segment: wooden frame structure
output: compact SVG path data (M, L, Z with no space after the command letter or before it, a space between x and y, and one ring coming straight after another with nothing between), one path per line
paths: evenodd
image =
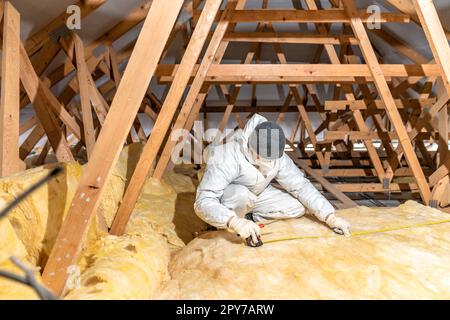
M319 1L305 0L305 6L293 0L291 9L272 9L269 0L264 0L260 9L249 9L245 0L149 0L147 4L134 10L120 23L87 46L76 32L64 30L64 13L24 42L20 41L20 15L8 1L2 2L3 32L0 114L0 175L5 176L24 169L24 162L32 152L38 152L31 165L41 165L51 152L58 161L70 161L84 157L87 166L66 219L63 224L43 274L44 282L57 294L63 294L69 266L76 263L88 228L123 146L135 142L147 143L110 230L111 234L122 235L147 177L161 178L171 165L175 144L194 139L190 134L173 141L169 135L177 129L192 130L195 121L200 120L208 127L208 113L223 113L214 143L222 143L223 133L233 116L240 129L252 114L259 112L277 113L277 123L283 124L288 113L296 114L297 121L289 141L293 160L336 201L338 207L356 206L354 201L367 194L383 199L393 194L415 196L426 204L442 208L449 205L448 103L450 95L450 33L442 27L432 0L388 0L392 10L373 17L362 8L357 9L353 0L330 0L327 8L320 7ZM422 26L434 57L426 57L382 26L386 23L406 24L413 23ZM292 60L285 50L286 45L313 46L315 53L308 62ZM269 105L258 100L257 87L268 84L276 85L282 99ZM384 61L378 46L381 42L404 57L408 64L394 64ZM117 52L113 44L143 21L138 39ZM185 45L175 64L163 64L164 59L179 34ZM225 62L229 48L236 44L246 44L247 51L239 64ZM80 0L82 16L86 17L109 0ZM19 124L20 112L31 103L36 115ZM211 105L206 98L213 89L224 99L223 105ZM238 96L246 86L251 88L252 100L244 105ZM51 71L47 68L60 52L65 53L66 60ZM277 24L298 25L298 32L277 32ZM262 62L263 45L274 50L274 60ZM152 78L166 89L162 95L155 94L149 85ZM151 135L146 135L141 117L147 117L154 123ZM254 23L255 32L240 31L240 23ZM63 82L67 84L57 97L51 88ZM191 18L180 23L177 18L182 9ZM368 22L381 23L381 29L366 28ZM305 32L304 24L312 25L315 32ZM27 136L20 146L18 137L26 132ZM103 47L101 55L93 53Z

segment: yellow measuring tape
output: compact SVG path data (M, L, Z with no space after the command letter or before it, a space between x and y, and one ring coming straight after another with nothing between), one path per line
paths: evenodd
M395 231L429 226L442 224L450 222L450 220L440 220L442 221L427 222L409 226L402 226L396 227L386 228L375 230L364 231L352 233L351 236L352 237L382 233L391 231ZM328 235L324 236L297 236L274 239L271 239L263 241L265 244L281 242L297 240L310 239L332 238L341 237L337 235Z

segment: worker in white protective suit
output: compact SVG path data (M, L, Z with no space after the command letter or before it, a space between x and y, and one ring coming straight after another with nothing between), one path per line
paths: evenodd
M198 188L195 204L195 211L200 218L209 224L219 229L230 229L244 239L250 247L263 245L260 238L261 233L259 225L272 220L299 218L305 214L305 208L337 233L350 236L350 226L345 220L336 216L334 208L326 198L317 190L284 152L285 144L285 136L282 129L276 124L256 114L248 122L239 138L225 144L211 148L204 176ZM270 184L275 179L284 190L276 188Z

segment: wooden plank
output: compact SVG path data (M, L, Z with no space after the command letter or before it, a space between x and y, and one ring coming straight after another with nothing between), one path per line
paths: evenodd
M329 100L325 102L324 109L328 111L346 110L348 108L351 110L367 110L367 102L364 100L356 100L352 101L344 100ZM395 101L397 109L403 109L412 107L415 108L428 108L432 106L436 103L436 98L428 98L426 99L396 99ZM375 107L380 110L384 110L386 108L381 100L373 100L369 102Z
M26 158L34 148L40 140L44 137L45 133L44 129L40 123L38 123L35 128L34 128L20 147L19 151L20 157L21 160L25 160Z
M225 111L221 121L220 121L216 135L214 139L215 143L220 143L219 142L222 137L224 131L229 120L236 103L238 95L241 89L241 86L235 86L232 91L228 98L228 104Z
M58 160L59 161L73 161L74 159L64 133L61 130L59 122L52 111L48 106L50 105L50 101L46 91L48 89L37 76L22 44L21 44L19 52L20 56L20 77L23 85L32 103L40 122L44 128Z
M21 135L25 133L29 130L36 126L38 124L38 120L36 116L31 116L20 125L19 134Z
M301 116L306 130L308 133L309 138L315 150L315 153L318 159L319 163L323 166L324 166L324 157L322 151L317 148L318 141L316 137L315 133L307 113L303 104L302 100L296 87L294 89L291 85L290 89L293 96L295 102L298 108L300 116Z
M89 93L88 96L94 110L101 125L103 125L109 106L97 88L91 74L95 69L99 62L97 59L95 63L91 60L90 65L88 62L75 60L73 55L74 51L73 44L77 35L72 32L71 43L61 40L61 45L66 54L68 59L65 65L69 70L74 70L75 68L74 64L82 66L85 70L83 78L86 78ZM78 77L73 77L66 88L61 95L65 103L68 103L80 89ZM86 51L90 54L89 50L84 50L85 57L86 59ZM83 45L81 39L78 40Z
M45 71L46 71L48 67L59 53L61 49L58 43L50 42L39 51L30 58L31 61L36 72L41 77Z
M349 141L358 140L381 140L385 137L389 137L389 140L394 140L399 138L396 132L389 132L365 131L346 131L327 131L324 135L323 143L328 143L337 140L351 140ZM439 133L429 132L421 132L413 137L419 140L435 139L439 138Z
M213 0L207 2L200 19L197 25L177 73L159 114L151 134L138 163L115 218L111 230L111 234L121 235L124 231L130 215L145 183L158 151L165 138L171 122L188 83L194 67L200 55L214 20L216 14L220 7L222 0Z
M76 58L77 70L77 77L79 85L80 91L80 96L82 112L82 116L84 132L84 138L87 154L89 160L95 145L95 135L94 120L93 118L90 100L90 94L88 80L88 72L87 67L85 61L84 46L81 40L78 35L74 34L75 54Z
M244 83L248 84L253 82L270 83L324 82L328 83L337 82L343 82L356 83L356 77L363 78L368 82L373 81L369 66L362 64L343 64L339 65L325 64L291 64L287 65L279 64L244 65L240 64L214 64L209 70L205 81L211 83ZM380 67L385 77L412 78L419 80L424 77L441 76L441 70L439 66L435 64L426 64L422 65L410 64L382 64ZM161 83L173 81L173 77L179 65L160 64L158 67L156 75ZM194 69L193 76L196 74L198 69Z
M20 66L17 58L20 48L20 14L9 1L4 3L3 45L2 51L1 74L0 121L0 177L8 176L20 171L21 167L19 156L19 134L20 112Z
M121 74L119 70L118 62L116 54L112 46L108 46L109 62L110 62L111 76L112 80L116 83L115 84L118 89L121 79Z
M346 35L317 34L294 33L282 32L284 33L272 32L228 32L224 38L224 40L232 42L241 42L274 43L307 44L329 44L338 45L342 43L348 42L353 45L357 45L357 40L353 37Z
M410 192L408 193L414 192L418 192L417 184L413 183L406 183L400 184L396 183L392 183L389 185L389 189L385 189L383 184L375 183L356 183L358 184L350 183L344 183L340 184L335 184L336 189L340 190L341 192L350 193L372 193L370 192L379 193L384 193L388 192L391 193Z
M357 13L356 9L352 0L343 0L344 5L348 14L351 19L351 26L355 35L359 41L362 53L367 63L370 67L370 70L379 94L386 106L386 111L389 118L399 137L399 141L404 151L407 162L415 174L416 180L419 187L421 196L424 203L428 205L431 197L431 193L425 176L416 155L401 117L397 108L393 97L387 84L382 71L363 24Z
M44 99L47 106L46 108L50 107L55 115L67 126L68 130L74 134L78 139L81 139L81 130L77 122L69 113L53 94L46 84L38 77L34 69L30 60L26 54L21 54L21 71L26 71L22 69L22 64L31 73L29 74L24 73L25 79L28 80L24 85L28 85L25 88L28 94L40 92L39 93L42 99ZM21 80L24 82L24 79Z
M44 164L49 151L50 151L51 147L50 143L47 141L42 149L42 150L37 159L34 161L33 165L36 166L40 166Z
M112 172L117 162L127 136L135 119L138 110L176 20L184 0L173 0L171 1L155 1L150 9L123 77L89 162L80 182L71 206L58 235L43 274L43 281L55 294L60 295L64 293L69 267L77 262L91 219L96 210Z
M233 23L255 23L263 21L273 23L350 23L350 20L345 11L340 9L324 10L320 10L313 12L306 10L284 9L250 9L248 10L238 10L232 14L229 21ZM389 22L394 23L409 23L411 18L407 15L398 13L381 13L379 17L373 17L372 13L369 13L365 10L359 10L358 15L362 20L363 22L380 23L385 23ZM195 10L194 20L199 11Z

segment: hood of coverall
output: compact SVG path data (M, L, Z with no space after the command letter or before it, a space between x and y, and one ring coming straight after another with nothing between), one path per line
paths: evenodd
M256 113L247 123L242 132L239 140L241 145L241 149L243 153L249 162L258 167L261 172L266 175L275 167L278 160L270 160L262 158L257 156L256 152L249 148L249 139L251 135L258 125L268 121L266 118Z

